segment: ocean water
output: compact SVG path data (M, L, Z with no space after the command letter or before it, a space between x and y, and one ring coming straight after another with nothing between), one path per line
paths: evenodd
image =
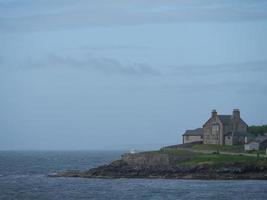
M213 181L191 180L134 179L94 179L72 178L51 178L46 176L50 173L72 169L83 170L110 162L112 160L119 158L122 152L72 151L41 151L26 151L16 152L0 151L0 200L32 200L44 199L47 200L78 200L83 199L106 200L114 199L119 200L144 199L155 200L159 199L170 200L180 200L178 199L193 200L195 199L216 200L234 199L239 200L267 200L267 181Z

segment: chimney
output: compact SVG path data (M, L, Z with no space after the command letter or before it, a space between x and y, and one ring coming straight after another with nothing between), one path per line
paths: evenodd
M217 116L217 112L214 108L212 111L212 118Z
M239 109L234 109L233 112L233 119L239 120L240 118L240 113Z

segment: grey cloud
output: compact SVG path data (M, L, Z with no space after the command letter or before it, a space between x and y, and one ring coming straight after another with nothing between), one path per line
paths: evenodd
M179 78L179 82L175 81L163 86L164 88L182 91L188 93L201 93L204 91L210 91L218 93L218 94L225 91L236 93L260 94L264 94L267 88L267 82L264 77L266 76L267 72L267 60L261 60L259 61L254 61L239 63L234 63L211 65L197 65L177 66L173 66L169 67L168 75L171 80Z
M132 75L149 75L156 76L161 74L161 72L153 68L146 64L139 63L123 64L117 60L104 57L94 57L90 55L82 58L78 58L69 56L60 56L52 54L39 61L32 61L27 65L32 68L42 68L46 67L50 68L57 67L69 67L82 70L90 70L101 73L105 74L109 74Z
M232 73L253 72L263 72L267 73L267 60L257 60L259 61L254 61L239 63L227 63L223 64L207 65L195 65L175 66L169 66L170 72L172 74L179 74L183 73L198 74L198 75L205 74L213 74Z
M59 6L62 1L51 2L46 4L40 3L40 5L32 3L36 12L30 12L31 4L24 5L21 10L17 7L17 12L11 11L12 7L6 10L2 9L4 14L0 15L0 30L5 31L30 31L53 30L84 28L92 26L124 26L146 24L175 23L178 22L223 22L242 21L267 20L267 11L266 13L267 4L262 1L243 1L238 4L219 1L211 2L206 0L201 3L195 0L192 1L158 1L152 6L150 1L138 1L134 2L128 1L106 1L95 3L84 1L73 3L73 1L66 1L63 8ZM54 11L46 12L44 8L40 8L42 5ZM51 8L54 4L58 10ZM29 9L29 14L26 13L27 9ZM16 14L22 12L22 15Z

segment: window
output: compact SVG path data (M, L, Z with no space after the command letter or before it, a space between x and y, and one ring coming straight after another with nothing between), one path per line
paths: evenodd
M214 124L213 126L212 124L212 134L218 134L219 130L219 125L218 124Z
M215 131L219 131L219 125L218 124L214 124L212 127L212 131L214 132Z

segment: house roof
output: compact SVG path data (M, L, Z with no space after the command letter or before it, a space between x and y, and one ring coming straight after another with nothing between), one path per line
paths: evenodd
M267 140L267 136L265 135L261 135L263 136L258 136L254 139L251 141L254 142L261 143Z
M185 136L203 136L203 128L196 128L198 129L190 130L186 130L184 134L182 135Z
M220 120L223 124L230 124L232 121L232 116L230 115L218 115L218 116Z
M232 115L217 115L219 119L223 125L228 125L232 123ZM205 124L203 126L210 120L213 118L209 118L209 120L205 122Z
M233 116L231 115L217 115L219 119L223 125L232 125L233 123ZM211 117L209 120L205 122L203 126L205 126L205 125L208 121L212 119ZM240 120L241 121L247 125L246 122L243 121L241 117Z

